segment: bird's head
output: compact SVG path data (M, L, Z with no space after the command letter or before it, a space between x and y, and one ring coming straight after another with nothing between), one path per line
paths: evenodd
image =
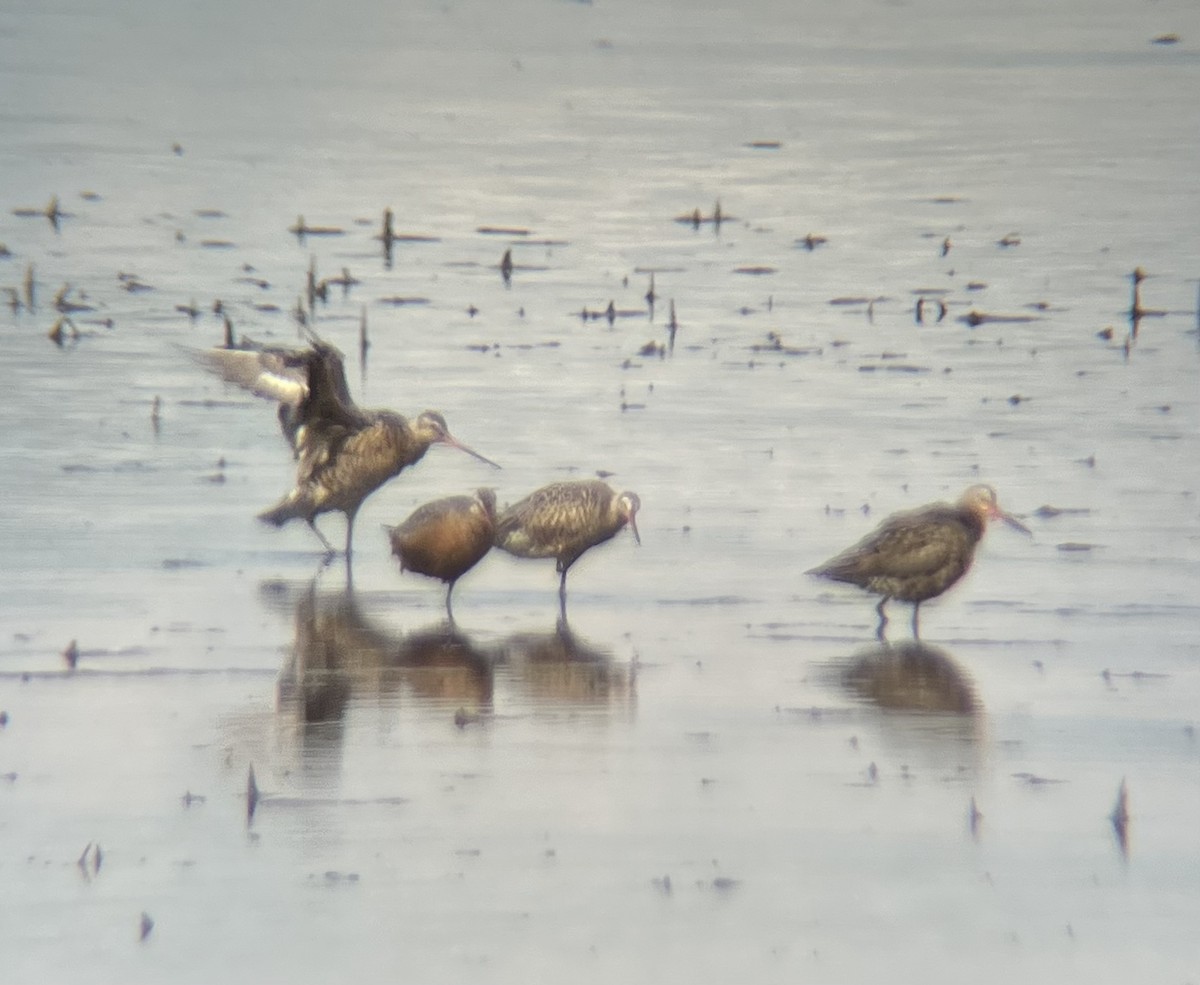
M1023 524L1000 507L995 489L989 485L980 484L969 487L959 499L960 506L978 517L986 526L987 520L998 519L1017 530L1031 535L1031 531Z
M617 512L631 529L636 543L640 545L640 536L636 523L636 515L640 508L640 499L636 493L625 491L618 496L616 503Z
M502 467L458 441L450 432L443 416L438 411L426 410L418 416L413 426L413 431L418 439L428 445L439 443L456 448L496 468Z
M475 498L479 503L488 519L494 522L496 511L496 500L495 489L488 487L481 487L475 491Z

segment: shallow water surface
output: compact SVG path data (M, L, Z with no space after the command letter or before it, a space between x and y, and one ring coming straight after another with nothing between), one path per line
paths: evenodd
M1200 758L1200 339L1197 316L1200 17L1192 4L770 3L744 6L554 2L316 5L111 6L57 0L0 11L0 272L3 363L0 511L0 945L7 981L523 981L571 976L580 981L1198 981ZM222 342L226 314L237 336L294 345L308 270L335 282L308 317L346 356L352 391L365 406L442 410L455 434L504 470L441 447L369 499L357 518L354 565L324 564L310 531L255 522L288 487L295 468L269 405L206 374L188 352ZM492 553L457 586L451 626L440 585L397 571L382 530L428 500L491 485L505 504L550 481L599 474L641 496L640 546L625 532L572 567L564 619L553 565ZM910 640L908 606L890 604L889 642L876 641L873 597L803 575L895 511L946 498L988 481L1033 536L996 526L966 580L921 610L921 641ZM1131 271L1142 266L1141 318L1131 319ZM387 207L398 235L389 254L378 237ZM1113 823L1123 783L1129 822ZM319 522L340 543L341 516Z

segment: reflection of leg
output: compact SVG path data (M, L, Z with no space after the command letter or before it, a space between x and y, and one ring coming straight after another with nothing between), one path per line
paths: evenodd
M876 631L876 636L881 642L885 641L885 630L888 620L884 609L889 597L885 595L876 607L876 610L879 616L879 621Z
M912 628L914 639L919 639L919 609L920 601L914 602L912 621Z

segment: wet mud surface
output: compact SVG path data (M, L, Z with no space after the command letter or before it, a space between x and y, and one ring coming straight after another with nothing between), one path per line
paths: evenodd
M936 2L848 9L761 3L748 8L530 3L359 6L334 19L317 6L94 12L84 4L25 5L0 16L2 367L0 454L0 945L7 981L461 980L878 981L883 976L941 981L1197 981L1200 787L1200 337L1197 333L1199 22L1189 5L1076 4L1006 14ZM299 345L296 311L343 352L355 400L412 416L430 408L502 471L441 447L367 500L357 519L352 574L299 523L276 530L253 519L290 487L295 467L271 405L206 373L190 353L234 337ZM599 476L640 496L640 547L626 530L572 567L564 620L553 563L492 553L458 583L450 626L440 583L399 572L384 532L425 502L491 485L503 506L552 481ZM994 525L963 582L921 608L921 641L910 639L907 605L891 602L887 643L876 640L873 596L804 575L896 511L955 497L974 482L989 482L1033 536ZM336 545L346 528L333 514L318 523Z

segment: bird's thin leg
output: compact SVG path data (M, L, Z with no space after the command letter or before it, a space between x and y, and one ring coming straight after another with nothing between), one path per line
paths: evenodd
M914 603L912 622L912 627L914 639L919 639L919 609L920 601Z
M879 621L876 632L876 636L881 642L885 642L885 630L888 620L884 608L890 597L884 596L876 607L876 610L879 616Z
M347 511L347 528L345 554L347 561L352 557L352 538L355 519L357 511L357 507Z
M446 609L449 623L453 626L455 622L453 614L451 598L455 583L455 581L451 581L448 585L446 597Z
M307 519L307 522L310 528L315 534L321 542L325 549L328 556L332 556L336 554L335 550L327 539L315 524L315 517Z
M564 569L561 574L559 594L560 606L560 614L565 620L566 604L566 577L567 573Z

